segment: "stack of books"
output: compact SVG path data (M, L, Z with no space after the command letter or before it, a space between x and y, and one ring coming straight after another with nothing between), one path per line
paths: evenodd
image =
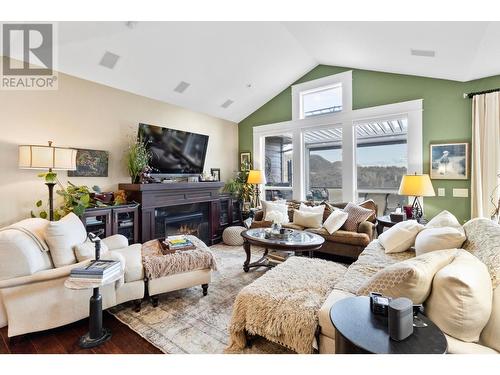
M164 242L163 242L165 246L162 246L162 251L164 255L174 253L177 251L193 250L197 247L184 235L177 235L175 236L169 236L165 238Z
M288 259L289 257L294 255L294 251L282 251L274 250L267 255L267 257L269 264L275 266L282 263Z
M111 280L117 276L121 273L121 269L120 262L116 261L108 260L93 260L88 266L75 268L71 270L69 279L72 281L77 281L80 283L88 283L90 284L101 283L103 284Z

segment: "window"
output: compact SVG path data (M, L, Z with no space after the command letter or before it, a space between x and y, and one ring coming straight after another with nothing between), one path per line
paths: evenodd
M301 92L301 118L306 118L320 115L329 114L342 111L342 85L340 84L324 87L317 89Z
M402 176L407 173L408 165L408 149L407 145L408 123L406 118L401 119L369 121L356 125L355 131L357 142L356 156L357 164L357 188L359 200L373 199L377 203L379 210L378 215L388 214L397 207L406 204L406 198L397 195Z
M292 135L280 135L278 136L271 136L265 137L264 152L264 166L266 179L265 196L265 200L284 199L292 199L293 160L292 159L293 154Z
M305 168L307 181L306 186L306 198L310 200L321 201L325 200L332 201L342 201L342 177L343 173L342 158L342 127L336 127L334 128L308 131L304 132L305 164Z

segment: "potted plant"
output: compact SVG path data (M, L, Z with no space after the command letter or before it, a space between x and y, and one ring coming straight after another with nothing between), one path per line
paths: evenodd
M249 202L252 204L254 201L255 191L252 184L248 184L247 182L249 170L244 169L238 172L237 172L235 177L229 180L225 185L223 189L224 192L228 192L236 198L237 198L240 203L240 209L244 202Z
M128 148L126 157L127 167L132 183L140 183L140 178L141 172L147 168L151 159L151 155L149 151L141 139L131 141Z

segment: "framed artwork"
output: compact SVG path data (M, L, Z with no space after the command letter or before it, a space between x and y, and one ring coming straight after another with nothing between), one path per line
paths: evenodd
M109 153L106 151L95 150L81 149L77 149L76 160L76 171L68 171L68 177L108 177L108 165Z
M249 152L241 152L240 155L240 170L248 170L252 169L251 153Z
M469 176L469 144L465 142L463 143L431 144L430 147L430 179L468 180Z
M215 181L220 181L220 169L218 168L211 168L210 171L211 175L213 176Z

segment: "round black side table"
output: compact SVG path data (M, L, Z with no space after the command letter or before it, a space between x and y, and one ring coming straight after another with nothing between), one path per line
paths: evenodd
M419 313L418 318L428 325L421 328L415 327L412 335L402 341L395 341L390 338L388 332L387 317L373 314L370 309L369 297L361 297L351 297L343 299L334 304L330 311L330 317L335 329L335 353L340 354L364 354L368 353L377 354L444 354L447 350L447 342L443 333L433 322L423 315Z

